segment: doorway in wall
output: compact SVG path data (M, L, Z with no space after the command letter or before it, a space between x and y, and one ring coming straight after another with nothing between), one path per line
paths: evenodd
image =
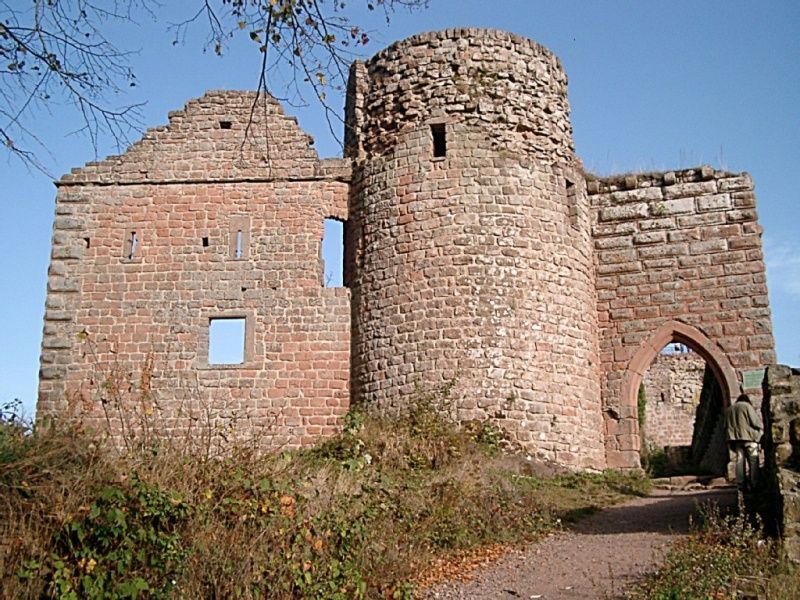
M719 345L695 327L681 321L672 320L663 323L648 338L641 342L623 371L620 401L620 415L613 428L620 433L609 438L610 448L620 456L626 457L627 467L647 466L652 475L681 472L723 474L727 471L728 456L722 424L725 410L739 390L738 379L730 361ZM676 376L659 376L659 371L668 371L670 362L686 364L683 370L692 374L683 378Z
M714 372L703 356L686 343L670 342L664 346L651 362L641 381L637 395L637 408L639 423L641 462L646 471L654 476L705 474L721 476L726 473L728 458L724 427L724 403L721 387Z

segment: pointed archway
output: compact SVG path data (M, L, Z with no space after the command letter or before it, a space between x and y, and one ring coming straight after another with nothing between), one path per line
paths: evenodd
M739 385L735 370L723 351L703 333L699 329L678 321L668 321L660 326L652 336L641 344L629 362L623 374L620 400L621 420L628 420L619 428L632 434L621 436L615 441L616 449L628 456L635 456L639 463L639 425L637 417L637 403L639 387L647 370L660 351L669 343L679 343L684 344L699 354L713 373L721 389L723 406L729 406L732 398L737 397ZM636 468L641 464L631 464L627 468Z

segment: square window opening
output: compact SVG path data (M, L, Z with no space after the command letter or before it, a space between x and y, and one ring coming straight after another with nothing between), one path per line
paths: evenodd
M219 124L221 129L228 130L232 128L232 121L223 120L219 122Z
M447 149L446 146L446 129L444 123L437 123L435 124L431 124L431 131L433 143L433 158L445 157Z
M246 317L226 317L209 319L209 330L208 365L230 365L243 364L245 361Z
M344 270L343 266L344 262L344 222L340 220L332 218L325 218L323 228L323 236L321 246L321 255L323 263L323 283L324 287L342 287Z

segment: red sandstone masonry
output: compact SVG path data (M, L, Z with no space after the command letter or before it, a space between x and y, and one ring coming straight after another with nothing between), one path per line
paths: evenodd
M396 415L407 407L418 386L426 391L453 380L452 413L460 419L491 419L531 453L576 468L638 467L640 455L635 391L643 373L666 341L689 343L711 365L727 398L737 393L741 371L772 363L774 352L760 238L750 177L703 169L599 179L585 176L574 152L565 75L555 55L530 40L495 30L458 29L415 35L352 67L346 110L346 159L319 160L307 136L273 99L244 92L210 92L170 116L168 125L150 130L124 154L72 171L58 186L41 362L38 414L41 419L78 410L91 425L103 426L108 372L118 373L117 386L136 388L143 370L160 432L177 435L191 432L198 417L227 435L265 434L271 447L305 444L336 431L352 397L377 411ZM236 367L207 365L209 318L242 317L247 320L245 363ZM345 289L323 289L320 244L325 217L346 221Z
M163 433L182 434L207 418L218 432L239 428L241 435L259 434L276 446L305 444L336 431L349 405L349 290L323 288L320 243L325 217L346 220L349 168L343 161L319 161L304 134L272 99L255 112L270 117L265 130L259 116L252 125L255 139L239 151L254 93L213 92L171 115L169 126L150 131L122 157L113 157L66 176L59 184L43 346L39 407L40 417L65 413L68 400L76 401L88 425L104 426L100 400L107 374L114 371L135 382L151 359L154 403ZM248 330L245 363L238 366L208 366L207 359L209 318L246 317ZM136 256L127 259L126 241L132 231L137 232ZM244 231L241 259L234 256L236 231ZM221 121L230 122L231 129L220 129Z
M356 398L372 410L394 414L405 410L418 388L428 391L453 380L452 410L460 420L491 419L532 454L567 465L600 468L604 466L597 367L596 320L588 207L580 165L573 152L565 76L554 56L536 43L500 31L450 30L416 36L390 47L351 72L348 151L355 160L349 233L356 245L351 286L353 293L353 389ZM432 124L445 128L447 156L433 156Z
M692 344L708 360L714 352L720 367L730 366L728 380L721 382L723 388L735 392L741 379L741 371L763 367L774 362L775 358L760 235L752 181L748 174L736 175L704 167L684 171L589 180L588 185L592 207L597 267L598 307L608 463L612 467L629 467L638 465L638 448L635 398L629 398L633 380L643 373L637 359L651 351L646 347L653 334L671 323L682 324L681 335L667 337ZM683 334L691 336L688 340L680 339Z
M671 354L660 354L649 367L643 381L645 388L646 403L645 408L645 439L656 447L662 448L670 446L691 446L697 407L702 389L705 366L705 360L695 352Z

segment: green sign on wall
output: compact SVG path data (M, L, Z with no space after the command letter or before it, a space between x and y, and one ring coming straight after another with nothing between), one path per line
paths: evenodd
M742 371L742 386L744 390L761 389L766 369L762 368L760 369L748 370Z

